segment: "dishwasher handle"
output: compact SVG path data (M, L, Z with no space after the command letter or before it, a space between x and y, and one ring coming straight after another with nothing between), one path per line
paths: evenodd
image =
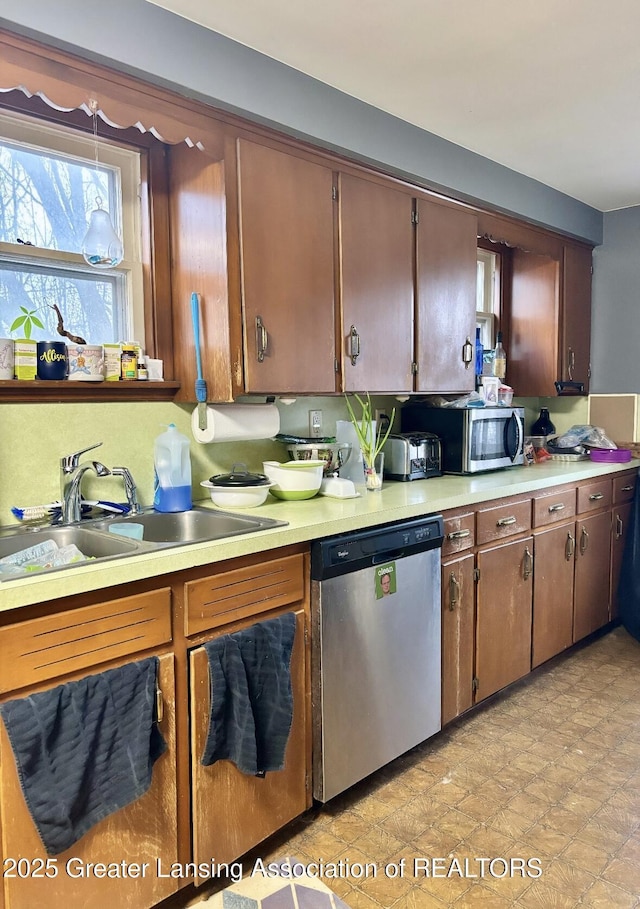
M399 550L389 551L373 556L371 560L371 565L377 565L406 557L408 553L403 549Z

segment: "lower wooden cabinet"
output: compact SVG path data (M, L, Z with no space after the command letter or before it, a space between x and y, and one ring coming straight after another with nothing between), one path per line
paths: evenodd
M193 860L197 863L210 863L213 856L217 862L231 862L268 837L291 820L304 812L308 805L306 688L304 631L305 627L305 612L299 607L296 611L296 630L291 661L291 671L294 705L293 721L285 755L284 770L268 773L263 777L247 775L239 771L233 763L227 760L218 761L207 767L201 763L209 726L210 702L209 668L206 650L200 646L189 653L190 679L190 699ZM236 626L219 630L225 634L244 626Z
M575 522L571 521L557 526L548 527L534 533L534 560L532 647L532 668L537 667L573 644Z
M611 573L610 602L609 620L613 621L619 618L619 605L617 593L626 541L631 515L632 507L630 503L614 506L612 513Z
M600 513L581 518L576 523L576 546L574 616L573 631L574 641L578 641L605 625L609 620L610 574L611 528L611 511L607 510Z
M178 857L176 813L177 809L174 659L172 653L159 656L158 684L162 694L162 719L159 724L168 747L154 764L151 786L144 796L102 820L68 850L54 857L47 856L24 799L5 726L0 722L0 805L3 834L3 884L6 909L32 909L41 905L55 909L93 909L110 906L127 906L148 909L177 891L181 882L158 869L159 861L166 871Z
M473 706L475 601L475 557L472 553L443 562L442 570L442 725L446 724Z

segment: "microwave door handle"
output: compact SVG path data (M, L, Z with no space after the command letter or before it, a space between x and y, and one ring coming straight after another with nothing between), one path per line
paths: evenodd
M523 448L524 438L524 427L516 412L513 412L509 420L507 435L507 453L513 463ZM515 441L515 445L511 444Z

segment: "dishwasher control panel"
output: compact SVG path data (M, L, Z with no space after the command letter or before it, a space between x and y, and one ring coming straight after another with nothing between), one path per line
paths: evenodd
M370 566L392 558L399 558L419 552L442 547L444 533L443 520L441 514L328 538L312 544L312 558L311 575L313 580L318 580Z

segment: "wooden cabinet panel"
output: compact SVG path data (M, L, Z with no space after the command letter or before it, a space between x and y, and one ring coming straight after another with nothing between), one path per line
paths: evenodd
M442 564L442 722L443 726L471 707L473 703L473 691L475 602L474 559L473 553L457 559L448 561Z
M238 140L238 176L241 283L245 337L245 388L247 393L330 393L336 391L335 368L333 190L333 170L298 157L244 140Z
M559 262L553 258L516 248L512 252L512 281L510 310L508 314L507 363L507 381L522 396L550 396L556 393L554 384L559 375Z
M189 654L191 697L190 706L193 833L193 860L208 863L213 856L217 862L233 861L300 814L309 806L310 798L306 775L308 756L305 653L304 638L305 616L301 609L296 612L297 627L291 661L291 672L294 701L294 716L285 756L284 770L267 773L263 778L243 774L228 760L218 761L209 766L202 766L201 761L208 732L210 704L208 659L203 647L195 649ZM236 625L229 630L239 630Z
M342 173L339 180L339 264L342 322L343 390L377 392L412 391L413 331L414 303L412 197L395 189Z
M575 526L574 521L534 533L533 631L532 636L532 667L536 667L571 645L573 640L574 565L575 547Z
M185 635L190 636L228 624L233 621L247 618L286 604L300 602L304 597L304 564L302 555L295 555L277 559L272 559L260 564L230 570L221 565L219 571L207 577L185 583Z
M13 878L5 875L3 881L7 909L33 909L38 906L69 907L76 909L93 909L110 906L129 906L144 909L154 906L175 892L184 881L158 874L157 861L160 860L166 872L172 862L178 862L177 823L176 752L174 661L172 654L160 656L159 681L164 707L160 726L169 749L154 763L151 786L144 796L101 821L90 830L70 849L56 857L56 877L31 875ZM47 856L23 797L5 726L0 722L0 803L3 833L3 856L46 861ZM124 875L100 877L91 873L81 874L82 867L91 862L120 867L147 864L145 871L137 877ZM71 873L67 873L66 864L69 860Z
M627 532L631 516L632 504L626 503L614 507L612 514L611 584L610 589L610 610L609 617L612 621L617 619L619 615L619 606L617 593Z
M442 558L445 559L454 554L472 548L475 544L475 515L472 511L464 514L454 515L445 514L444 519L444 538L442 550Z
M0 694L85 669L171 641L171 591L169 587L148 592L20 622L0 628L0 650L3 656L0 666Z
M573 640L578 641L606 624L609 618L611 532L611 511L604 512L586 517L576 522L575 600Z
M622 475L613 477L613 504L616 505L633 501L635 486L638 471L631 472L623 473Z
M482 508L478 509L476 520L476 530L477 544L481 545L531 530L531 500L527 499L523 501L494 505L488 508Z
M589 392L590 366L592 254L591 248L566 244L563 253L563 317L561 347L561 379L566 380L583 382L585 394Z
M415 391L440 392L472 391L475 386L475 375L472 355L469 365L463 361L463 348L468 339L473 346L475 335L475 322L477 266L477 216L466 209L451 207L424 199L417 199L418 224L417 229L416 270L417 306L416 310L417 368Z
M522 540L504 543L478 552L477 559L479 578L477 585L476 670L477 683L476 702L481 700L527 674L531 667L533 537L527 537Z
M535 494L533 498L533 528L543 527L574 516L576 512L576 487L561 487L556 489L547 490Z
M577 494L577 508L578 514L582 514L601 509L610 507L612 503L612 482L610 477L597 481L579 486Z

